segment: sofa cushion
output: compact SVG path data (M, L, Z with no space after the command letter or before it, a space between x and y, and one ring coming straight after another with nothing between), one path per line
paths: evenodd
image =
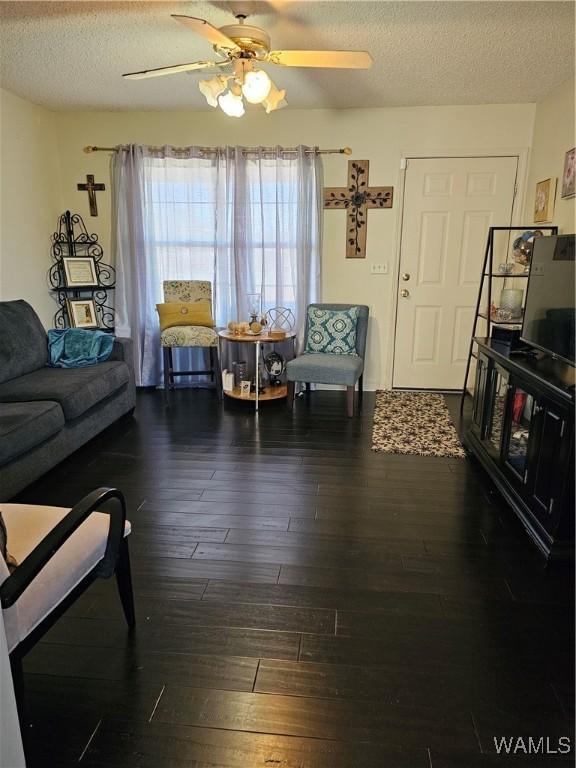
M128 383L130 376L128 367L124 362L109 361L93 366L75 369L65 369L43 368L0 385L0 402L18 402L52 400L60 404L67 420L75 419Z
M62 409L58 403L47 401L37 401L35 402L16 402L0 403L0 466L4 464L43 442L63 428L65 421Z
M48 358L47 338L46 333L38 317L30 305L22 300L0 302L0 382L4 382L18 377L45 366Z
M322 353L315 354L311 353L305 353L286 363L287 379L291 381L354 386L363 370L363 359L356 355L349 355Z
M94 512L87 518L54 555L13 606L4 610L5 626L9 652L22 640L72 591L103 557L106 547L110 518L106 513ZM70 510L65 508L12 504L1 504L2 510L11 544L11 551L20 564L40 542L66 515ZM0 568L0 584L6 577L6 569ZM126 521L124 535L128 535L131 530L130 522Z

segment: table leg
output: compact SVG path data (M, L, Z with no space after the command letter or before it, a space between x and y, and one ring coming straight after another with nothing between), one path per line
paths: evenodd
M260 346L260 342L261 341L257 340L255 346L256 351L255 368L255 411L258 412L259 408L259 366Z
M222 339L218 335L217 355L217 359L218 373L217 377L216 386L219 390L219 396L223 404L225 397L223 384L222 369L221 364L222 358L222 354L223 348Z

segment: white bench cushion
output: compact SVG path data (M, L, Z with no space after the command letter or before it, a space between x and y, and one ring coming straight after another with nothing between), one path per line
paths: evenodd
M107 514L94 512L70 537L55 554L14 605L4 611L4 618L8 652L21 642L82 580L104 556L110 519ZM20 563L70 510L66 508L3 503L1 507L7 530L10 554ZM7 568L0 555L0 584L4 581L8 574ZM131 528L130 523L126 521L124 536L129 535Z

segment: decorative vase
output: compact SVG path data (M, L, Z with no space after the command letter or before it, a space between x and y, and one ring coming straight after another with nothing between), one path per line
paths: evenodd
M515 288L506 288L501 290L500 297L500 305L499 309L510 312L512 318L517 318L521 316L522 310L523 290Z
M247 294L248 311L250 318L250 323L257 322L258 318L261 314L261 294L257 293L252 294Z

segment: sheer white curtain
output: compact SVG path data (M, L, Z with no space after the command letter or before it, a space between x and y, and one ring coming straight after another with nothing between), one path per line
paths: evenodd
M212 281L215 322L221 326L232 319L247 319L247 293L261 293L263 310L280 305L293 309L300 331L304 325L306 304L318 299L320 291L322 196L322 168L320 156L302 145L289 154L279 147L274 151L228 147L206 154L194 147L182 150L130 146L118 148L112 159L115 220L113 230L113 246L117 266L116 332L134 339L137 382L139 386L157 385L162 377L156 304L162 301L162 280L206 279Z

